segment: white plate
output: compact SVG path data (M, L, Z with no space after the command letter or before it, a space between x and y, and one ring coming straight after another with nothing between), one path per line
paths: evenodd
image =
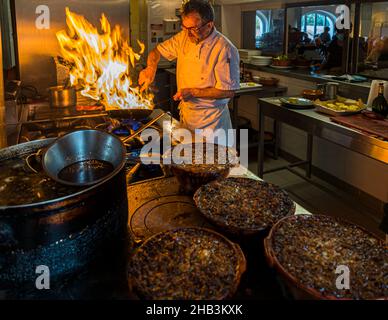
M260 56L251 56L251 59L256 60L263 60L268 61L266 60L270 60L274 59L272 57Z
M270 65L271 68L280 69L291 69L294 67L292 66L280 66Z
M279 101L284 105L290 108L299 109L310 109L314 107L313 101L311 101L311 100L298 97L284 97L279 99ZM292 102L288 100L291 99L293 99L297 102Z
M255 88L263 87L263 85L253 82L242 82L244 83L240 83L240 89L244 89Z
M356 114L361 112L362 111L367 109L366 105L364 108L356 111L337 111L323 106L318 104L314 103L315 108L316 106L316 111L319 112L334 116L343 116Z

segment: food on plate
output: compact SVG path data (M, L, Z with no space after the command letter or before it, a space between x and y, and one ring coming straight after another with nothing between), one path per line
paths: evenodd
M285 218L273 227L269 237L265 240L266 254L273 264L293 285L303 289L317 298L324 299L388 299L388 252L383 241L358 226L343 220L323 215L298 215ZM337 285L340 274L345 275L344 269L350 272L348 288L342 288Z
M291 65L291 61L287 55L282 55L275 57L273 60L273 65L276 66L289 66Z
M319 100L315 100L315 105L330 109L334 111L343 112L347 111L356 112L365 109L365 106L362 100L362 99L355 100L351 99L347 99L342 97L337 97L337 99L335 100L323 101Z
M192 144L181 144L176 146L172 149L167 151L164 155L164 165L170 168L172 173L175 175L181 186L181 191L187 194L192 194L202 185L218 179L227 177L231 169L239 164L239 159L235 150L235 149L221 145L209 143L194 143ZM166 159L168 159L171 164L167 164Z
M231 298L237 289L242 275L246 268L246 261L240 247L216 232L200 228L184 228L164 232L151 237L136 250L129 263L129 283L131 288L142 298L154 300L218 300Z
M305 89L307 90L303 90L302 94L305 99L313 100L313 101L318 99L322 97L323 96L323 92L320 90L313 90Z
M292 97L288 99L288 102L292 104L298 104L299 102L298 98L294 98Z
M197 191L194 197L197 206L205 217L228 233L246 235L253 235L271 227L278 221L286 216L295 214L295 204L286 192L277 186L266 182L245 178L229 178L222 180L213 182L203 186Z
M244 82L240 84L241 89L242 88L249 87L254 87L258 86L258 84L254 82Z

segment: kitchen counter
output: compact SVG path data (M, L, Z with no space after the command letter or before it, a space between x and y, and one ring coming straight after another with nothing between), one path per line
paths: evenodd
M318 74L310 72L309 69L302 69L298 68L288 69L280 69L269 67L265 67L259 66L252 64L247 63L245 68L249 69L261 71L290 77L302 80L311 81L319 83L329 82L333 81L338 83L342 85L347 85L369 90L371 85L371 81L359 82L353 82L337 80L330 79L328 76L326 79L325 74Z
M335 123L330 120L330 116L318 113L314 109L302 110L297 110L283 107L277 97L273 98L267 98L259 99L260 112L259 116L260 120L260 128L264 128L264 119L266 116L304 131L308 133L307 156L307 160L299 164L307 165L306 175L309 177L311 173L313 140L313 136L318 137L383 163L388 165L388 142L376 138L359 131ZM264 173L263 168L263 161L264 129L261 129L259 135L259 143L261 147L259 147L259 176L262 177Z
M318 84L330 82L335 82L340 84L339 91L339 95L347 97L360 98L364 101L367 101L369 95L371 83L370 81L362 82L352 82L333 79L324 74L319 74L311 73L310 70L297 68L289 69L277 69L270 67L263 67L250 64L246 64L246 69L256 75L267 77L277 77L281 79L280 83L289 86L290 92L298 91L298 95L303 89L313 89Z

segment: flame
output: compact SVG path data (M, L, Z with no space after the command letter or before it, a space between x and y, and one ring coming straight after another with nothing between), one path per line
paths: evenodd
M72 86L80 86L84 89L81 91L82 95L102 102L107 110L116 109L128 109L132 108L153 109L152 94L140 93L140 86L134 86L130 75L144 52L145 46L139 40L140 52L137 54L124 38L120 26L116 25L113 29L105 15L103 13L100 20L102 33L83 17L72 12L66 7L66 19L68 30L59 31L56 35L60 45L61 53L64 59L71 63L73 66L70 71L70 81Z

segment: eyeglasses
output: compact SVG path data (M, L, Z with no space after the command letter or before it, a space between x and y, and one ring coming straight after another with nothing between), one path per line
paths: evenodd
M208 22L207 22L203 24L199 27L192 27L188 28L183 25L183 23L181 23L181 25L182 29L188 31L197 33L201 31L202 28L206 26L206 25L210 23Z

